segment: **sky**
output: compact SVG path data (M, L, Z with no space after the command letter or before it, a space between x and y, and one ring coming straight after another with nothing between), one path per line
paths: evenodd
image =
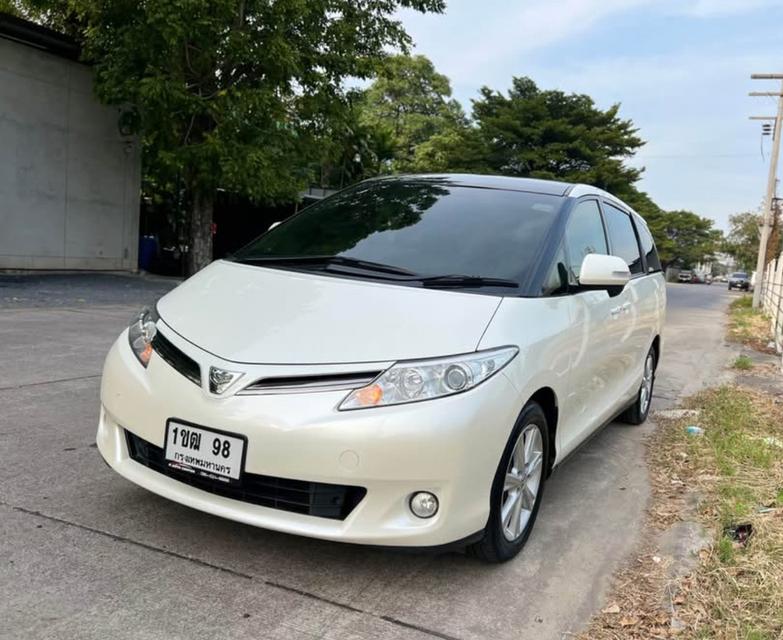
M750 74L783 72L783 0L448 0L445 14L421 14L406 9L399 14L415 45L414 53L424 54L451 80L454 96L469 110L482 85L505 93L513 76L529 76L542 88L590 94L601 109L620 102L620 117L632 119L646 143L630 164L646 167L639 186L666 210L686 209L715 220L718 227L727 229L730 214L759 208L766 189L771 138L761 138L761 122L747 119L752 115L775 115L775 97L748 97L748 91L778 91L780 83L750 79Z

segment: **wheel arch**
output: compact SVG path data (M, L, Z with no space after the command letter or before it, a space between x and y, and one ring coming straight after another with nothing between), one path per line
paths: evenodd
M654 348L655 354L655 368L657 369L660 360L661 350L661 340L660 335L656 335L653 340L652 345L653 350Z
M559 407L557 395L551 387L543 387L534 392L526 403L535 402L543 409L547 422L549 445L549 454L547 462L546 475L551 475L556 458L557 444L556 438L559 415Z

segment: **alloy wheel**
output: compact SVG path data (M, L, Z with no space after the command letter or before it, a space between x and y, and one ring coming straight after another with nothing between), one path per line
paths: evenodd
M541 484L543 468L543 440L540 428L537 424L529 424L524 427L515 443L506 474L501 500L501 519L504 537L509 541L514 541L523 534L534 509Z

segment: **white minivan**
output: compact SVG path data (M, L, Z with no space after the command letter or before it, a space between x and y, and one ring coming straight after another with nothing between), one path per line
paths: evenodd
M104 364L97 445L106 462L125 478L157 494L199 510L256 526L318 538L374 545L413 547L463 546L487 561L504 561L518 553L532 530L549 473L587 437L618 416L635 425L645 420L650 407L666 306L665 284L651 234L641 218L615 197L593 187L541 180L465 175L412 175L368 180L308 207L256 239L228 259L216 261L144 310L114 344Z

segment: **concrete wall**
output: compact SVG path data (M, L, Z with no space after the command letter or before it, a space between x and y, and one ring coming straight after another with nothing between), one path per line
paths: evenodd
M140 176L140 152L133 140L122 138L117 127L117 109L99 105L92 92L92 68L0 37L0 268L23 269L82 269L135 270L137 265Z

